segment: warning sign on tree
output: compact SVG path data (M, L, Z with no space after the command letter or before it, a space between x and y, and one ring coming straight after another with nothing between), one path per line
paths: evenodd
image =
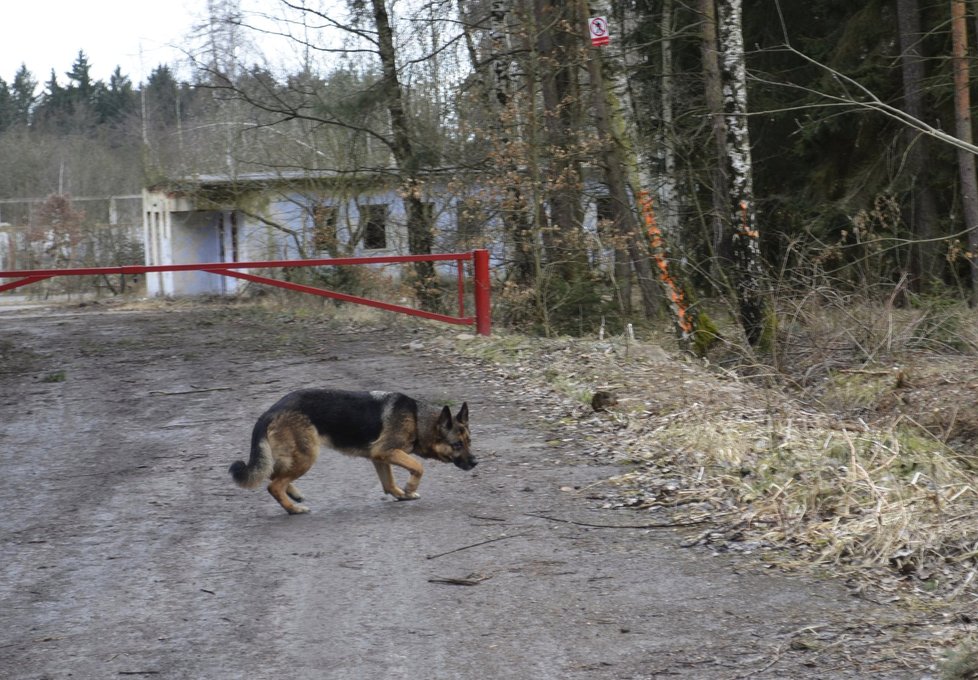
M589 30L592 46L604 46L610 43L609 28L606 18L601 16L597 16L589 19Z

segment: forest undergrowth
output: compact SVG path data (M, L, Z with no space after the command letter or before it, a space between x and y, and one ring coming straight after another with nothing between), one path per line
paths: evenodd
M641 331L600 338L533 338L504 332L458 344L470 359L542 393L534 402L550 404L548 418L556 437L578 441L587 455L621 464L623 472L600 485L574 491L607 507L627 507L646 515L665 514L704 526L689 542L717 550L755 553L772 566L788 569L812 568L850 579L854 589L870 599L943 609L966 617L978 598L978 438L978 314L964 305L936 301L898 306L811 294L781 304L765 353L723 338L703 358L680 352L671 337Z

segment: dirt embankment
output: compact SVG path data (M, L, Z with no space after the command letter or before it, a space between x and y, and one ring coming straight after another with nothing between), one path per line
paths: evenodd
M750 555L720 554L693 541L709 524L675 527L673 514L611 507L588 492L622 470L617 455L580 421L577 402L521 381L518 373L486 361L458 358L433 336L452 332L415 328L387 320L355 325L225 305L166 305L143 309L97 305L84 308L11 308L0 310L0 454L3 466L0 580L0 677L18 679L142 676L168 678L598 678L927 678L946 641L940 621L859 598L842 582L782 573ZM481 463L472 474L430 462L416 503L386 501L370 465L326 452L302 482L312 514L290 518L263 492L233 487L226 466L244 454L254 417L286 391L302 386L400 390L421 398L470 404L474 447Z

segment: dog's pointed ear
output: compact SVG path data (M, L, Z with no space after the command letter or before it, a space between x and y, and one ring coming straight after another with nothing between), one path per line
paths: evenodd
M463 404L460 409L456 417L457 421L462 424L467 424L469 417L469 412L467 402L463 402Z
M442 410L438 418L437 425L446 430L452 429L453 423L452 415L449 406L445 405Z

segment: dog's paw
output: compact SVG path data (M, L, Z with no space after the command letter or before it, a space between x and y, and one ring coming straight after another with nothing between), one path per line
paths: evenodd
M294 505L288 510L289 514L305 514L310 512L310 510L307 506L299 505Z
M420 498L420 494L416 492L403 492L402 494L396 497L396 500L403 501L415 500Z

